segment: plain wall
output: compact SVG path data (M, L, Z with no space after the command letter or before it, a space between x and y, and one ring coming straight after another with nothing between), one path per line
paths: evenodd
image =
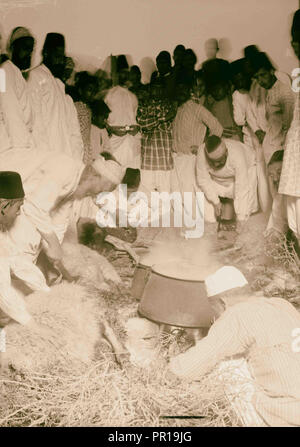
M193 48L198 57L198 65L205 59L204 42L210 38L224 39L225 51L218 56L233 60L242 56L242 50L246 45L257 44L261 50L266 51L280 70L290 73L298 65L290 46L290 31L292 15L299 6L298 0L27 0L28 7L16 7L18 0L0 0L1 26L5 38L15 26L28 26L37 40L34 64L40 61L40 51L47 32L61 32L66 36L67 52L80 62L79 67L89 69L102 67L107 55L124 53L131 56L129 62L141 65L144 72L144 80L147 80L154 67L155 56L163 49L171 52L178 43ZM26 0L20 0L23 4Z

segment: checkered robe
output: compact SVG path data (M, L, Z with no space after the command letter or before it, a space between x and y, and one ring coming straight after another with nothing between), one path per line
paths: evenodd
M82 138L84 147L84 151L83 160L86 165L92 162L92 155L90 138L91 128L91 112L89 108L86 104L80 101L74 103L77 113Z
M172 154L173 145L172 128L172 121L176 114L176 109L175 104L167 100L153 100L149 102L140 104L137 113L137 123L142 127L141 154L142 158L141 165L141 169L148 170L159 170L168 171L173 169L174 164Z

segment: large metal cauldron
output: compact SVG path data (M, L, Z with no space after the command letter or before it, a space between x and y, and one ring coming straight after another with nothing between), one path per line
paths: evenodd
M199 270L199 266L179 261L173 261L167 263L154 265L152 268L145 266L141 266L136 270L139 274L134 287L134 291L141 299L138 309L139 314L157 323L189 328L209 327L215 315L207 298L203 279Z

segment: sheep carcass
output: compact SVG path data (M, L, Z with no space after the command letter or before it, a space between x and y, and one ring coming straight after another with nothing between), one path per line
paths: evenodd
M6 362L17 370L33 372L40 371L50 371L52 367L68 368L77 369L89 364L93 360L95 346L103 337L109 340L117 357L124 352L124 349L107 323L104 317L105 302L98 294L92 293L86 287L76 284L62 283L51 288L49 292L35 292L26 297L27 307L37 324L38 330L32 330L28 327L12 322L6 326Z
M63 243L62 247L63 253L63 265L72 277L77 277L80 284L96 287L96 289L105 290L109 289L109 285L106 283L112 283L119 285L123 282L114 268L106 258L95 251L81 244L67 243Z

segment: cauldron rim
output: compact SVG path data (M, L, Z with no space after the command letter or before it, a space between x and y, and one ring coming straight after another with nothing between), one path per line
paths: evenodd
M197 283L204 283L205 281L205 279L192 279L180 278L159 272L154 269L158 267L158 266L167 265L165 264L169 264L172 262L168 262L164 263L160 263L154 264L150 267L152 272L160 276L178 281L190 282ZM196 264L190 263L191 267L192 266L201 267Z

